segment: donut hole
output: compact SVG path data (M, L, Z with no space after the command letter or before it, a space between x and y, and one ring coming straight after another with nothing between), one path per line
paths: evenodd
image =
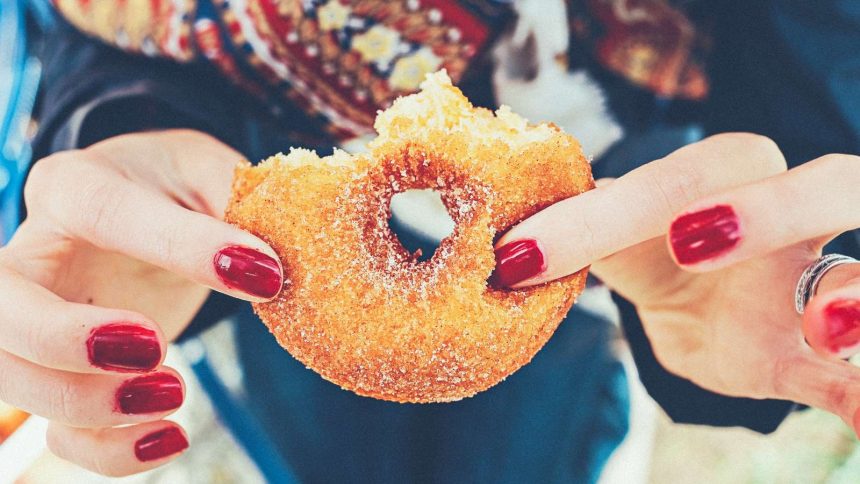
M390 206L391 216L388 221L389 227L401 245L411 254L420 251L420 255L415 261L422 262L431 259L443 240L452 234L456 225L443 201L441 192L428 188L421 189L409 189L395 194L391 197Z

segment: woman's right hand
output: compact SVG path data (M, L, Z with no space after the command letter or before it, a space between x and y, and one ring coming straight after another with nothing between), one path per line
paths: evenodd
M47 443L55 454L98 473L116 476L142 472L167 462L189 446L183 430L176 424L162 419L180 407L184 397L183 381L176 371L162 365L167 343L182 332L212 289L249 301L266 301L276 296L282 286L283 271L273 250L263 240L221 221L230 193L233 170L241 155L215 139L196 132L180 130L118 136L83 150L60 152L36 163L24 191L28 216L8 245L0 250L0 400L50 420Z

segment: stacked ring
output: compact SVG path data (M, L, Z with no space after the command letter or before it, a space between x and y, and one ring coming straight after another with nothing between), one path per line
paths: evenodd
M854 263L858 263L858 261L852 257L839 254L828 254L819 258L808 266L803 272L797 284L795 292L795 308L797 313L802 315L808 302L816 293L820 282L823 278L825 274L835 267L843 264Z

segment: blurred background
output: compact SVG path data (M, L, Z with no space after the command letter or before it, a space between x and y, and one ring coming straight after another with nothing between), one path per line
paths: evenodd
M720 429L672 424L634 378L630 378L632 409L630 434L612 457L601 478L602 483L814 483L846 484L860 482L860 446L850 430L838 418L812 409L794 414L773 435L763 436L743 429ZM225 322L172 349L167 363L181 371L188 383L188 398L175 419L189 430L192 446L190 451L168 467L126 479L107 479L85 472L52 456L45 449L44 434L46 423L0 402L0 484L16 482L29 484L63 482L90 483L113 482L146 483L253 483L271 480L276 459L257 447L254 424L243 413L242 375L235 362L232 325ZM0 0L0 218L0 243L8 240L19 220L22 181L31 160L29 143L39 123L30 116L36 104L41 71L38 57L40 33L52 28L54 20L48 1ZM587 298L597 311L608 311L609 299L599 288L592 288L593 297ZM624 340L619 338L615 347L631 376L635 374ZM678 136L695 137L695 130ZM253 460L244 449L253 449Z

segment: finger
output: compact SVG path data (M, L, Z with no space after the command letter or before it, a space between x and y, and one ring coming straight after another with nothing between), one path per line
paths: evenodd
M277 256L271 247L259 238L215 218L188 209L167 198L116 173L96 168L85 152L67 152L36 163L28 184L28 206L40 208L64 234L87 241L102 249L118 252L158 266L214 289L249 301L266 301L277 295L283 284L283 272ZM74 189L68 189L68 179L77 180ZM54 186L58 180L64 181L65 187Z
M856 188L860 181L860 157L849 155L828 155L805 164L786 173L704 198L685 208L671 224L669 239L671 250L676 261L690 271L704 271L718 269L734 263L763 255L780 248L846 231L860 226L860 193Z
M789 400L822 409L842 417L855 431L860 437L860 369L847 362L823 358L808 350L779 359L775 368L774 382L775 398Z
M72 373L40 367L8 353L0 353L0 400L25 411L61 423L77 427L104 427L158 420L176 410L184 399L184 383L176 371L163 366L158 372L132 377Z
M803 332L807 342L814 350L823 355L838 358L848 358L860 352L860 264L848 264L833 268L822 280L818 294L811 299L803 314ZM840 278L843 282L839 286L835 286Z
M42 287L6 270L0 270L0 328L0 349L44 367L84 373L121 372L148 372L160 366L166 350L165 338L158 326L144 316L130 311L102 308L86 304L69 303Z
M494 277L503 286L520 287L548 281L573 273L594 261L662 234L673 214L691 201L727 188L769 176L785 169L785 160L772 142L760 136L744 134L730 134L712 137L681 149L660 160L647 164L612 182L580 195L556 203L517 225L502 237L496 245L497 265Z
M244 158L241 154L213 137L198 131L182 129L141 133L113 137L88 147L87 151L108 160L112 167L118 167L132 179L142 181L157 191L166 193L181 206L218 218L222 220L230 196L233 176L236 164ZM152 166L170 167L165 170L152 170Z
M163 465L173 460L188 448L189 444L187 436L182 428L173 422L165 421L156 421L123 428L85 429L71 427L53 423L48 427L47 438L48 448L57 456L101 475L119 477L143 472Z
M591 265L590 272L608 286L611 290L628 299L636 295L647 301L662 301L667 296L671 295L679 287L678 274L680 273L666 253L665 246L665 241L663 237L656 237L630 247L622 251L596 261ZM632 267L648 267L647 271L631 270Z

